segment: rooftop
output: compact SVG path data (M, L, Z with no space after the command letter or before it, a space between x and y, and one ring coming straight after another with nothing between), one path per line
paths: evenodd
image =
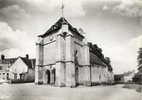
M39 35L39 36L44 38L45 37L49 36L49 35L54 33L60 30L61 29L63 24L67 24L69 26L69 30L74 34L76 34L82 37L83 38L85 37L75 28L63 17L61 17L55 24L50 27L48 31L46 31L46 33L42 35Z

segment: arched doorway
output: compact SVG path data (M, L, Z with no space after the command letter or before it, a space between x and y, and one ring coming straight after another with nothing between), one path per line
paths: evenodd
M55 84L56 78L56 69L54 69L56 68L52 69L52 84Z
M50 84L50 70L46 70L47 80L47 84Z

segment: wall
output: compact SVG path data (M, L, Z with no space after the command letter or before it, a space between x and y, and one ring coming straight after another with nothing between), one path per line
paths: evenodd
M56 42L52 42L54 43L51 43L47 45L44 46L44 65L52 64L56 62Z
M43 49L44 53L44 57L43 55L44 59L43 57L44 61L44 65L53 64L54 63L55 65L56 59L56 50L57 52L56 47L56 39L55 35L50 35L52 36L49 36L45 38L44 39L44 51Z
M28 72L28 66L20 59L22 58L18 58L15 62L10 68L10 79L14 79L14 73L17 73L17 75L18 73L17 78L20 78L19 74L24 73Z
M108 71L107 67L103 67L99 65L93 65L91 68L91 81L94 83L108 83L113 82L113 73Z
M90 77L90 67L82 66L83 67L79 67L78 74L78 80L79 84L87 85L88 82L91 82Z
M0 81L1 79L4 80L9 80L9 72L4 70L0 70Z
M34 75L35 71L32 69L28 69L28 72L25 74L24 79L25 81L30 82L34 82L35 78L35 73Z
M82 42L76 39L74 39L74 53L77 49L77 56L79 65L84 65L84 53L83 50L84 52L83 43Z
M8 80L9 78L9 69L8 68L9 64L0 64L1 69L0 70L0 79L4 80Z

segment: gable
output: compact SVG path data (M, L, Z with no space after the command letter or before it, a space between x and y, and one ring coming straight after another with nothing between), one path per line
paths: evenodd
M56 23L49 28L49 30L44 34L39 36L43 38L48 36L59 31L61 29L63 24L67 24L69 28L69 30L71 33L76 35L82 38L83 38L85 37L81 34L80 33L77 29L72 26L64 17L61 17Z
M32 66L32 60L34 64L34 60L21 57L21 60L29 67L27 68L32 68L33 64Z
M10 67L10 71L14 73L26 73L28 71L28 67L23 61L20 57L15 61L15 63Z

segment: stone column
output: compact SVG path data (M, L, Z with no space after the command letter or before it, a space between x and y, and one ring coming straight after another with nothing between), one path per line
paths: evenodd
M90 66L90 55L89 48L87 44L85 44L84 47L84 65Z
M36 44L36 60L35 73L35 84L38 84L39 80L39 66L40 68L43 64L43 44L42 46L43 42L43 39L40 37L38 37L38 40Z
M58 86L63 87L61 86L65 86L65 72L64 57L64 40L62 35L60 34L58 34L57 37L57 45L56 43L57 47L56 45L57 49L56 47L57 51L56 64L56 81L55 85Z
M43 84L47 84L47 78L50 76L47 76L46 71L45 69L42 73L43 74L42 79L43 77Z
M50 84L53 85L54 81L53 69L50 69Z
M86 79L84 83L84 85L89 86L91 85L91 72L90 59L90 55L89 48L87 44L85 44L84 47L84 68L85 66L84 70L84 74Z
M66 86L73 87L77 86L76 85L75 78L75 71L74 56L74 43L72 34L68 34L66 37Z

